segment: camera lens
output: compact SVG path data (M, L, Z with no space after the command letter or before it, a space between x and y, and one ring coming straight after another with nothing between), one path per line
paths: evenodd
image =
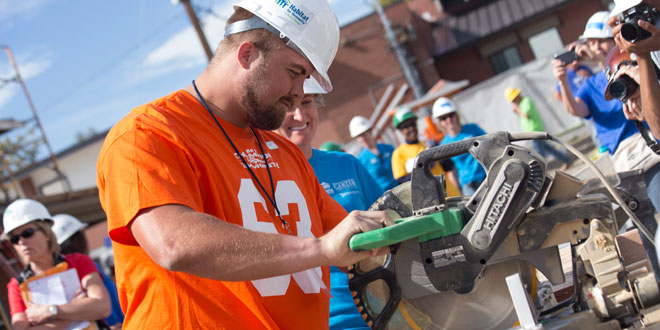
M636 23L624 23L621 28L621 36L626 40L630 42L634 42L644 38L640 38L640 29Z
M631 95L635 92L638 87L638 85L633 79L626 75L622 75L611 83L608 88L610 95L614 98L624 101Z
M610 84L609 91L613 98L615 98L621 100L625 99L625 98L627 94L627 90L625 84L620 81L616 80Z

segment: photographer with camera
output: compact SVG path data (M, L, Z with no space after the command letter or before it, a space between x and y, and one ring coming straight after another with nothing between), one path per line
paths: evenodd
M660 185L660 165L657 161L658 156L645 146L645 142L633 121L626 118L622 101L618 99L606 99L605 95L610 82L604 70L588 78L574 96L571 91L567 81L565 64L557 58L553 63L553 71L560 83L562 97L562 101L569 113L575 116L583 118L593 118L601 145L605 147L612 156L613 165L616 171L628 171L632 169L643 169L645 173L645 181L649 188ZM605 69L607 56L615 46L612 30L608 24L610 13L605 11L600 11L591 16L587 22L584 33L580 38L588 40L586 45L577 45L576 52L583 59L596 61ZM648 189L649 198L656 210L660 209L660 189ZM659 185L651 184L655 179Z
M554 58L563 62L566 68L567 79L571 92L575 95L580 87L583 85L587 78L593 75L593 71L580 60L582 60L576 52L577 45L586 43L583 39L578 41L572 42L566 46L567 51L561 53L555 54ZM562 101L561 90L561 84L558 82L553 96L560 101Z
M660 155L654 153L655 149L660 147L651 137L647 136L648 131L646 126L640 122L643 118L641 97L639 85L640 71L635 53L622 52L616 45L607 56L605 71L608 79L608 83L604 97L609 100L615 98L624 102L624 114L627 119L634 121L640 132L627 140L632 140L641 135L647 143L648 147L640 140L625 150L630 154L636 155L639 163L638 168L644 169L644 174L648 196L655 209L658 210L657 196L660 196ZM652 232L657 232L657 223L652 216L642 220L646 227ZM657 254L648 241L644 238L643 243L651 260L657 260ZM660 273L660 268L657 263L651 261L657 278Z
M570 88L567 76L566 63L559 59L555 59L553 63L553 72L560 84L562 102L571 115L582 118L593 118L600 144L606 148L613 156L619 147L620 143L635 134L637 130L633 122L626 120L622 112L623 104L618 100L606 100L603 96L608 83L604 70L586 79L574 95ZM598 63L604 69L606 56L615 45L611 29L607 24L609 17L609 11L600 11L591 16L587 22L584 32L579 38L587 43L580 43L576 45L575 51L581 59Z
M642 117L638 120L645 120L656 137L660 136L660 86L658 82L657 67L660 67L660 30L657 26L660 22L659 16L660 0L617 0L608 23L612 28L615 42L622 51L635 54L638 65L637 82L641 87L641 109Z
M566 51L562 53L558 53L554 55L554 59L558 59L564 63L566 68L566 74L569 88L573 95L577 94L578 89L583 85L587 78L591 77L594 74L590 68L582 62L582 60L575 51L578 44L584 44L587 40L582 40L578 40L570 43L566 46ZM600 143L598 139L595 125L592 119L580 118L586 127L588 127L591 137L591 139L595 146L600 147ZM554 96L557 100L562 101L561 87L561 83L557 82L556 87L554 92Z

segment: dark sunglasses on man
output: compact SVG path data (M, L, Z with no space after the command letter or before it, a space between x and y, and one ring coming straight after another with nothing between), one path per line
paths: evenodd
M415 120L409 120L407 121L402 123L397 127L400 131L401 130L407 129L412 127L416 127L417 123Z
M10 235L10 239L9 239L12 244L18 244L20 238L28 239L32 237L33 236L35 232L41 230L38 228L30 227L15 235Z

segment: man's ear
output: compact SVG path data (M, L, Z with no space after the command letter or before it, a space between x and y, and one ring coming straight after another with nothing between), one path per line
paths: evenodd
M240 66L245 69L249 69L253 62L260 56L260 52L252 41L243 41L239 46L236 53L237 58L236 59Z

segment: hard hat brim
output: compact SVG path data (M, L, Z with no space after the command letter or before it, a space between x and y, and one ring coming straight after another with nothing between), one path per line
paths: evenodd
M9 233L19 227L34 221L44 221L50 225L52 227L54 223L54 221L50 219L34 219L9 228L3 228L3 232L0 236L0 240L5 240L9 239Z
M631 2L625 3L622 1L617 4L615 1L615 6L610 13L610 18L616 16L633 7L638 5L643 1L641 0L634 0Z
M359 130L353 134L351 134L351 138L355 138L363 134L369 130L370 128L371 127L366 127L361 130Z

